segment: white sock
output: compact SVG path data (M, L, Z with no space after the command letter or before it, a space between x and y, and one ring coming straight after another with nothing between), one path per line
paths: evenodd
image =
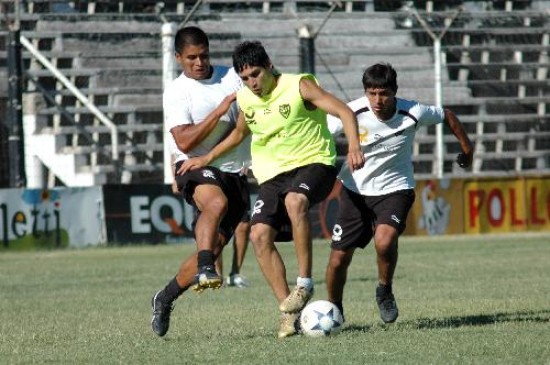
M312 278L309 278L297 277L297 286L305 287L308 291L312 291L313 289L313 283Z

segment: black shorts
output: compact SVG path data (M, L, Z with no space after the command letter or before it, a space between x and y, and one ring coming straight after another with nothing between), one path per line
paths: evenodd
M249 222L250 220L250 190L248 182L248 179L246 175L239 175L240 181L241 179L240 186L242 187L241 192L241 198L245 206L245 209L242 216L240 221L243 222Z
M334 249L344 250L350 248L365 248L372 238L374 234L375 227L380 224L386 224L394 227L400 235L405 229L407 216L415 200L415 193L414 189L401 190L389 194L378 196L363 196L343 187L339 199L339 207L332 233L332 240L331 247Z
M175 178L178 188L182 193L185 200L195 208L196 214L193 223L193 231L197 220L201 213L193 199L194 191L197 185L209 184L218 186L226 196L228 201L228 209L220 224L219 231L225 237L227 241L231 238L237 225L244 219L248 220L250 208L250 199L248 183L246 177L236 173L230 173L224 172L214 167L209 166L193 170L181 175L177 175ZM179 168L181 161L176 164L176 172Z
M296 192L304 194L308 199L311 207L325 199L331 193L337 174L337 169L333 166L315 163L308 165L286 172L282 173L263 183L259 187L259 193L253 208L251 220L251 224L262 223L269 225L278 231L284 230L288 231L290 222L284 202L287 193L292 192ZM277 239L280 240L288 240L288 236L287 239Z

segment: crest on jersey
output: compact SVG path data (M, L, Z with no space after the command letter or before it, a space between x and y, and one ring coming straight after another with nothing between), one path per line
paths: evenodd
M287 119L290 114L291 108L289 104L284 104L279 106L279 111L282 116L286 119Z

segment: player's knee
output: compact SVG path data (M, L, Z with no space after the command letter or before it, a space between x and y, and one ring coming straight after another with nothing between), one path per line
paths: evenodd
M285 201L285 206L289 216L292 220L293 217L307 216L309 206L309 202L307 198L304 194L291 192L286 195Z
M328 264L330 268L335 269L344 269L348 267L351 263L352 257L352 255L344 251L334 250L332 250L330 255Z
M211 199L203 205L203 212L209 212L217 216L224 216L227 211L228 207L228 203L227 198L223 197L224 196L220 196Z
M273 244L271 237L268 230L261 227L253 226L250 232L250 241L254 248L256 255L260 255L266 250Z

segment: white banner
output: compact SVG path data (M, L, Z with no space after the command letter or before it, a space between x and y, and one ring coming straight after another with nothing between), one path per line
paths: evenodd
M0 189L0 251L6 249L15 250L42 248L83 247L93 245L106 244L105 216L104 211L103 196L101 187L88 187L84 188L27 189Z

